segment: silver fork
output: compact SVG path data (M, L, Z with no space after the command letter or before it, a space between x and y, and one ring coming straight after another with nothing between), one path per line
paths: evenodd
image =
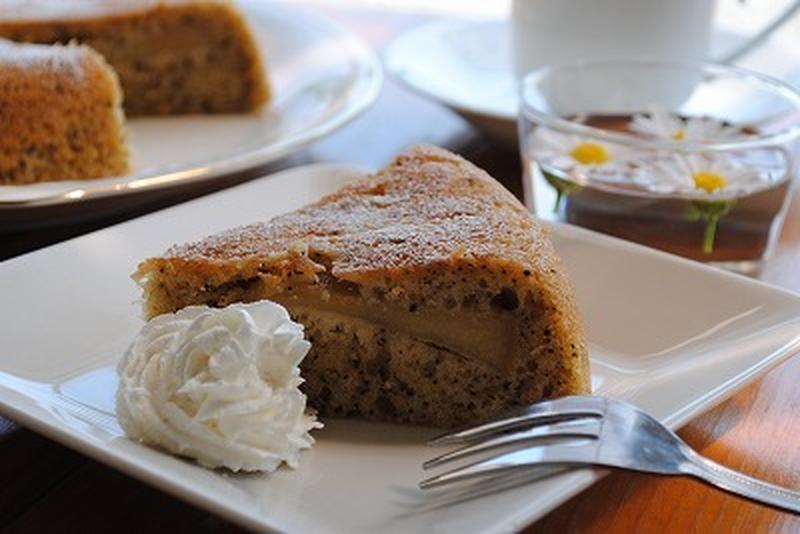
M431 445L467 444L462 447L429 460L422 466L427 469L495 449L505 449L498 454L434 476L421 482L419 487L427 489L485 476L516 473L522 470L540 469L544 475L565 467L588 466L616 467L650 473L692 476L719 488L752 500L800 514L800 493L753 478L725 467L698 454L674 433L649 415L632 405L621 401L596 396L571 396L535 404L515 411L480 425L440 436L431 441Z

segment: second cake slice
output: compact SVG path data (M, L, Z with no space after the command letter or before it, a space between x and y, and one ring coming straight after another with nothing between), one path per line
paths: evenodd
M116 75L100 55L85 45L51 46L19 44L0 39L0 185L20 185L46 181L88 179L121 175L129 170L128 155L122 107L122 96Z

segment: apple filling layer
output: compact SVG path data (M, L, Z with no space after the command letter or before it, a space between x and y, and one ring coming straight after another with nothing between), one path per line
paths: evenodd
M421 309L413 311L388 304L372 304L354 299L332 295L326 299L314 294L292 294L282 293L267 297L285 306L293 313L320 313L329 316L334 315L344 319L353 318L374 324L386 329L405 334L415 339L447 350L460 356L477 359L495 368L506 368L513 359L517 347L513 340L517 339L517 319L501 313L468 313L459 310Z

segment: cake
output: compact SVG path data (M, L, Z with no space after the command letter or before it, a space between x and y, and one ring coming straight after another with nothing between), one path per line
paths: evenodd
M0 36L17 41L41 43L66 43L74 41L91 46L106 58L118 74L125 96L125 108L127 116L210 113L248 112L258 110L269 98L269 91L253 36L242 16L229 2L218 0L134 0L123 2L112 2L105 0L8 0L0 10Z
M121 107L122 97L117 77L101 55L85 46L52 46L20 44L0 39L0 184L26 184L44 181L84 179L125 174L129 168L124 128L124 115Z
M267 299L283 304L304 328L313 347L301 366L310 406L325 416L357 416L369 419L448 427L483 420L513 407L551 397L590 391L587 349L571 286L545 231L509 192L482 170L444 149L420 146L398 155L387 167L297 211L180 246L141 263L134 277L143 288L145 314L151 317L195 304L216 306Z

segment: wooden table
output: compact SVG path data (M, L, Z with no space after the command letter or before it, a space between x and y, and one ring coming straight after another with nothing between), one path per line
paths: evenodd
M206 532L237 531L241 529L90 460L0 417L0 533L65 531L166 532ZM690 480L620 473L614 473L528 528L525 532L606 532L613 533L676 532L800 532L800 518L731 497ZM679 433L702 453L729 466L786 486L800 487L800 357L795 357L720 405L685 426ZM314 161L335 161L378 167L401 149L417 142L434 143L456 150L485 168L520 196L520 162L514 151L497 147L452 112L412 94L388 80L375 106L347 127L302 152L266 168L263 172ZM6 258L100 228L252 177L250 173L201 190L175 191L145 206L94 221L50 229L0 236L0 258ZM400 31L427 18L417 15L325 8L326 12L379 48ZM800 202L795 198L776 256L763 275L763 279L800 292Z

